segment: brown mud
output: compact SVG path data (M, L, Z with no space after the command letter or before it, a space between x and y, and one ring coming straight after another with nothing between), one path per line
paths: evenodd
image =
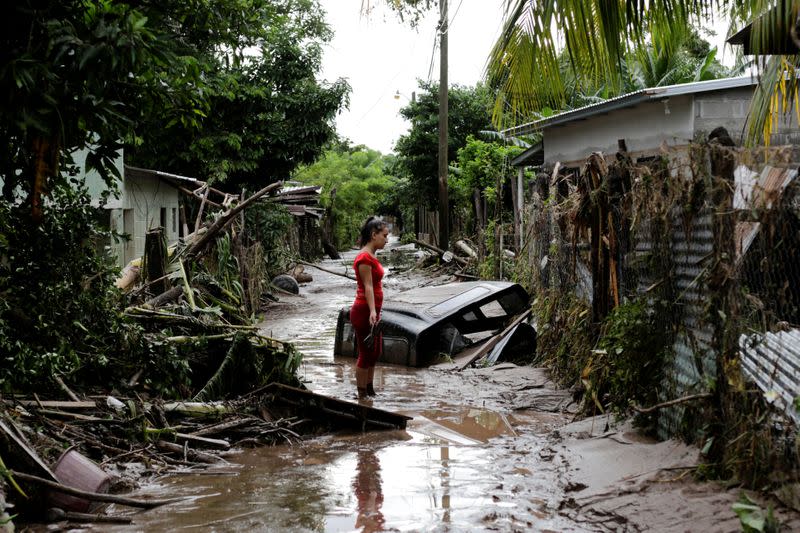
M135 515L133 525L114 527L113 531L636 531L739 531L738 521L731 508L739 492L692 481L688 468L697 463L697 450L673 441L659 443L643 437L625 423L612 429L613 421L604 416L573 423L575 407L570 392L557 390L542 369L502 364L488 368L472 368L459 373L436 368L414 369L385 365L377 366L375 406L413 416L406 431L326 435L297 444L241 451L226 458L231 464L221 468L160 478L139 492L154 496L190 495L186 501ZM303 287L298 297L281 296L281 301L270 307L262 326L267 334L296 344L306 357L300 374L312 391L344 399L355 399L354 360L332 357L337 312L352 301L354 281L308 268L315 280ZM399 290L447 280L427 277L414 271L395 274L390 269L385 281L386 299ZM351 254L343 261L324 261L324 267L342 272Z

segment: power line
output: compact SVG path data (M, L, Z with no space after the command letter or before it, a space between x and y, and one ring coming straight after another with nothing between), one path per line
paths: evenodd
M439 34L438 29L434 34L434 38L431 56L430 64L427 79L428 83L431 83L432 75L434 67L435 55L438 48L438 40Z
M449 29L452 25L458 14L461 6L464 0L460 0L455 12L448 25L448 31L450 30Z

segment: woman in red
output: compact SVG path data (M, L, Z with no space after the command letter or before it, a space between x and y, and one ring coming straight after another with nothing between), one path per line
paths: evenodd
M356 274L357 284L356 297L350 311L350 320L354 328L358 353L356 368L356 379L359 400L375 394L373 383L375 365L382 351L382 337L379 331L373 333L379 321L383 297L381 281L385 271L376 257L376 251L384 247L388 239L388 229L386 223L375 217L370 217L361 229L359 243L363 246L356 257L353 266Z

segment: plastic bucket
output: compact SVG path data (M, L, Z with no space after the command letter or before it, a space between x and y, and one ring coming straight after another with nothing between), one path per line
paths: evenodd
M107 493L110 485L110 476L95 463L71 448L64 452L57 462L53 471L59 482L66 486L88 492L101 493ZM61 508L66 511L83 512L90 512L103 504L51 490L48 496L49 506Z

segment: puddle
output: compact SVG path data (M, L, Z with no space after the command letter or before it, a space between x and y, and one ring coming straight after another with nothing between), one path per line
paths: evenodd
M238 475L172 475L140 491L157 497L192 495L190 500L135 515L133 525L113 527L112 531L363 531L577 530L556 514L557 497L554 493L556 473L550 464L538 464L545 424L556 423L552 416L542 421L525 413L512 416L500 407L500 394L492 391L493 384L442 371L379 365L375 373L377 396L372 405L414 416L407 430L351 435L330 435L295 445L248 450L228 458ZM353 399L355 387L352 359L331 357L338 309L351 303L354 290L353 281L309 268L315 281L301 288L302 297L285 297L268 311L263 330L277 338L294 342L306 357L301 373L311 390L343 399ZM414 273L388 277L385 296L417 284L422 280ZM342 269L342 261L326 261L323 266Z

